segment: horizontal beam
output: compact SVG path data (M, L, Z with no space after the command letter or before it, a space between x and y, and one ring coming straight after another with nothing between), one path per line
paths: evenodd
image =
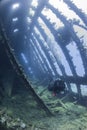
M67 83L73 83L83 85L87 85L87 76L82 77L80 76L67 76L65 77L63 76L58 77Z

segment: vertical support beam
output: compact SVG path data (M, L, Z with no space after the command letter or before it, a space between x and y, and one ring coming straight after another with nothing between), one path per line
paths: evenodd
M37 72L38 76L39 75L43 74L42 75L44 74L44 69L41 63L39 57L38 59L38 55L33 47L31 46L32 55L33 55L32 59L32 63L34 63L30 66L33 66L34 71ZM34 62L34 58L35 56L35 60ZM41 77L40 75L39 77Z
M47 58L48 58L48 60L50 63L55 74L58 75L59 75L57 72L56 68L55 67L54 62L52 58L49 54L48 50L44 45L44 44L37 34L34 32L33 33L35 37L38 41L40 43L41 47L45 53Z
M31 36L32 40L35 44L36 48L38 49L38 51L42 58L44 62L44 63L46 66L48 70L48 71L52 77L52 73L51 69L50 69L48 64L45 58L42 54L37 45L37 43L34 38L35 37Z
M42 69L44 72L47 71L42 60L42 58L39 53L36 47L32 41L31 39L30 41L31 45L38 59ZM39 65L39 64L38 63L38 65Z

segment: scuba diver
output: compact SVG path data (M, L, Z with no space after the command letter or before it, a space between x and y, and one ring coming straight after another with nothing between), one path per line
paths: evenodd
M60 93L63 92L64 93L66 89L64 81L60 79L57 79L51 82L50 83L48 86L48 90L51 91L53 96L55 96Z

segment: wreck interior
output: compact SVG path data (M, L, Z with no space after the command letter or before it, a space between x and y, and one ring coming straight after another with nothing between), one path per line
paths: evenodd
M11 130L15 130L15 128L19 130L22 129L28 130L28 129L33 130L40 129L47 130L86 130L87 126L84 122L85 125L81 124L81 120L76 122L73 127L62 127L63 125L60 121L61 127L59 124L55 124L51 128L44 120L48 120L51 115L51 122L49 121L50 125L51 125L53 121L57 123L57 118L62 120L65 115L70 117L72 112L74 114L72 118L74 120L75 116L81 116L80 113L84 115L85 114L85 119L82 117L83 122L87 121L87 109L86 111L87 103L87 42L87 14L85 5L87 5L87 2L84 0L78 1L80 0L56 0L58 1L52 0L0 0L0 103L1 101L0 110L0 126L2 123L2 115L7 116L2 113L6 113L6 109L3 112L1 108L5 108L6 101L7 103L6 108L10 108L12 109L16 106L11 103L16 102L16 105L20 104L22 108L26 107L27 113L33 110L34 111L29 118L31 118L30 124L28 124L28 128L25 126L23 129L23 122L20 129L17 126L13 126ZM59 94L58 97L52 97L51 93L47 91L47 87L50 81L56 78L60 78L65 82L67 93L63 94ZM19 115L22 120L24 112L21 108L21 115L16 114L17 118ZM15 100L15 95L22 94L21 98L17 96L17 100L19 100L19 102ZM26 104L26 100L30 100L30 107ZM41 118L45 125L40 124ZM24 121L29 120L27 115ZM23 94L24 90L25 91L26 98ZM45 119L42 119L41 115L44 116ZM14 114L20 112L17 110ZM34 124L35 119L38 121ZM35 106L37 111L35 114ZM37 120L37 115L40 118ZM67 104L68 101L71 104ZM76 108L73 112L73 110L76 106ZM70 122L66 123L70 125ZM9 129L3 127L3 129ZM33 99L33 104L31 103ZM61 110L59 109L61 105ZM11 116L11 112L7 111L9 112ZM18 119L16 122L18 123Z

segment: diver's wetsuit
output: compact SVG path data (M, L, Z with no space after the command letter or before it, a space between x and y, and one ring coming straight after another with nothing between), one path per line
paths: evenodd
M54 96L59 93L63 91L65 91L65 85L64 81L58 79L54 81L53 85L49 85L48 88L49 91L52 91Z

